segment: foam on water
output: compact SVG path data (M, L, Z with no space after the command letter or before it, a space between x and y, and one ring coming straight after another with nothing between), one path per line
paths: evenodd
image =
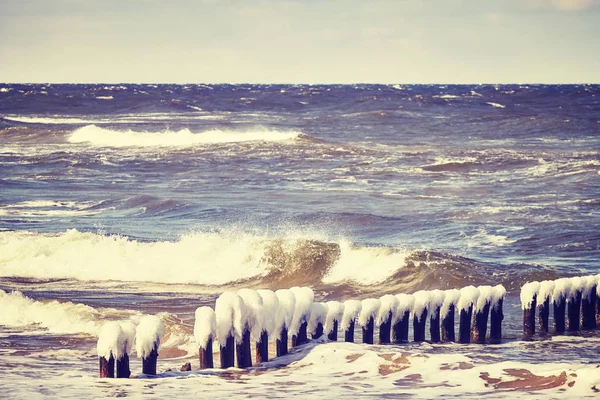
M176 131L148 132L141 132L129 130L119 131L103 128L93 125L88 125L73 132L68 138L68 142L87 144L98 147L187 147L199 145L245 142L280 142L293 140L299 138L301 133L297 131L279 131L262 128L244 131L222 130L214 130L195 133L187 129Z

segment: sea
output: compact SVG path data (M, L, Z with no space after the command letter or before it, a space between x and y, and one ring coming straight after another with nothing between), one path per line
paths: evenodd
M0 397L8 399L57 398L298 398L600 398L600 330L523 338L519 290L525 282L600 274L600 85L445 85L73 84L0 84ZM227 290L312 287L317 301L377 298L383 295L500 284L506 288L502 344L477 345L410 343L391 345L333 342L317 338L281 357L247 370L198 370L198 349L193 337L195 308L215 305L215 299ZM156 378L141 375L141 359L131 356L132 379L99 379L96 346L98 331L107 320L138 320L145 314L158 315L165 323ZM185 362L192 364L192 372L179 372Z

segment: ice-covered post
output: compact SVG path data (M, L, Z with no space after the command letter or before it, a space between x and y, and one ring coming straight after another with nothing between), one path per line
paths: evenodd
M567 304L568 318L569 324L568 329L572 332L580 330L581 306L583 288L585 281L580 277L574 277L570 278L571 284L571 288L570 293L567 299Z
M473 322L471 332L471 340L475 343L481 344L485 343L485 340L487 332L487 324L494 288L490 286L479 286L479 295L477 301L474 305L473 314Z
M597 276L588 276L584 278L585 280L585 284L582 296L582 329L592 329L596 328L596 317L597 289L597 284L598 280Z
M441 342L440 331L440 320L441 308L443 304L445 296L445 293L440 290L436 289L430 292L430 299L429 303L430 315L430 338L432 342Z
M129 354L130 355L135 341L136 331L136 326L130 321L125 321L120 323L123 335L120 345L121 352L116 361L116 378L128 378L131 376Z
M121 326L118 322L114 321L103 324L100 331L97 343L97 352L99 360L99 378L115 378L115 357L120 355L121 342L123 338L123 334Z
M242 338L241 342L236 343L237 364L239 368L247 368L252 366L251 345L251 339L254 338L255 343L260 341L260 337L263 330L262 325L262 298L255 290L249 289L241 289L236 293L241 297L246 309L245 325L243 325Z
M362 304L359 300L348 300L343 303L344 307L344 312L340 328L345 332L345 342L354 342L354 336L355 322L360 312L361 312Z
M440 310L441 326L441 340L444 342L453 342L456 340L455 335L455 310L460 297L460 291L457 289L451 289L445 291L444 301Z
M274 291L264 289L256 291L262 297L262 332L260 333L260 337L256 344L256 363L258 364L269 361L269 349L268 345L269 341L269 337L272 337L280 331L283 324L278 314L279 308L279 300Z
M294 294L296 299L294 314L291 327L290 328L290 332L292 336L292 346L298 346L308 342L307 330L311 307L314 300L314 294L313 290L307 287L294 287L290 289Z
M380 297L381 306L378 312L376 324L379 326L379 344L387 344L391 343L391 332L393 317L399 305L399 301L396 296L390 295L388 294Z
M414 342L420 342L425 340L425 329L430 299L430 292L426 291L419 291L413 294L415 300L412 311L413 317Z
M337 301L330 301L326 303L328 310L324 329L327 336L328 340L333 341L337 341L338 331L339 326L340 322L343 318L344 308L343 304Z
M311 307L310 316L308 323L308 332L310 332L312 336L312 339L317 339L324 334L324 323L325 325L328 309L325 303L318 302L314 302Z
M408 342L409 326L410 315L414 305L415 300L413 295L403 294L399 294L395 296L398 299L399 303L393 318L392 325L393 342L395 343Z
M142 359L142 373L148 375L156 375L158 352L160 346L161 338L164 332L164 324L160 318L156 316L146 315L141 318L136 330L136 352Z
M494 287L490 309L491 309L490 322L490 343L500 343L502 338L502 322L504 318L503 309L503 304L504 298L506 294L506 290L503 285L498 285Z
M555 284L552 296L555 331L557 333L564 333L566 329L566 301L571 289L571 281L567 278L562 278L554 281Z
M201 369L214 368L213 353L213 339L216 335L216 316L214 311L211 307L198 307L195 313L194 335L199 351L199 368Z
M378 313L381 306L381 303L379 299L370 298L362 300L361 305L361 309L360 313L358 317L358 322L362 329L363 343L370 344L374 344L374 331L375 319Z
M235 341L241 339L242 330L245 323L245 306L240 296L234 292L228 291L221 294L216 300L215 307L217 337L220 347L220 364L223 369L234 366L235 356Z
M279 357L288 354L288 330L292 324L296 301L294 293L288 289L282 289L275 292L279 302L279 307L277 313L277 320L280 325L277 331L276 328L276 355Z
M532 336L535 332L535 316L537 300L537 295L540 288L540 283L536 281L526 283L522 286L520 294L521 305L523 312L523 332L525 336Z
M547 280L540 282L540 287L536 298L538 311L538 325L540 333L548 333L549 331L550 300L555 286L555 282Z
M459 313L459 343L466 344L470 343L471 335L471 318L472 320L473 307L477 300L479 295L479 289L473 286L468 286L460 289L460 297L457 306Z

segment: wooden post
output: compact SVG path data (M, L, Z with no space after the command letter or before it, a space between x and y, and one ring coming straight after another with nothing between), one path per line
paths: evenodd
M459 343L466 344L470 344L471 334L471 322L473 311L473 304L470 304L467 309L461 309L459 319Z
M295 347L304 344L308 342L308 338L307 331L308 323L309 322L305 321L300 325L300 328L297 334L292 336L292 347Z
M530 305L523 309L523 329L524 335L529 337L534 335L535 331L535 315L537 299L537 294L534 294Z
M455 304L450 304L448 312L442 321L441 332L441 338L443 342L453 342L456 340L455 335Z
M354 336L355 324L355 320L351 320L349 324L348 329L345 330L345 342L354 342Z
M158 345L156 342L152 350L149 354L142 358L142 373L148 375L156 375L157 371L158 346Z
M368 320L367 324L366 325L362 327L363 341L363 343L368 344L374 344L374 318L372 315Z
M99 357L99 378L115 378L115 361L112 352L108 360L104 356Z
M226 339L226 343L224 344L220 343L220 360L221 368L224 369L229 368L234 366L235 354L235 342L234 337L230 334Z
M263 362L267 362L269 360L268 353L268 333L264 329L261 333L259 341L256 344L256 351L255 355L256 363L259 364Z
M391 343L391 327L392 317L392 313L390 310L387 320L383 321L380 325L379 330L379 340L380 344L387 344Z
M554 299L553 304L553 309L555 329L555 333L564 333L566 329L566 297L562 296Z
M276 353L277 357L283 356L287 354L288 354L288 330L286 326L283 326L281 330L280 339L279 337L276 341Z
M324 330L323 324L322 323L318 323L316 328L313 334L312 335L312 339L317 339L323 336Z
M576 290L575 293L572 293L567 304L568 316L569 325L568 329L572 332L580 330L581 305L582 299L582 295L581 290Z
M425 331L426 323L428 312L425 307L420 315L413 315L414 342L418 342L425 341Z
M338 321L336 320L333 321L333 326L332 330L328 333L328 340L333 341L337 341L338 331Z
M408 341L409 323L410 315L410 310L406 310L403 314L401 318L396 321L393 326L393 331L394 343L400 343Z
M597 325L596 322L596 310L597 296L596 292L598 286L594 285L590 288L588 288L585 294L582 299L582 329L595 329Z
M236 343L236 347L237 363L238 368L247 368L252 366L251 352L250 333L250 328L246 325L242 334L242 338L241 343Z
M430 318L430 336L431 342L437 343L441 341L440 332L440 313L441 305L438 304L432 311Z
M503 309L503 297L497 300L496 304L491 307L490 324L490 343L497 344L501 342L502 336L502 322L504 318Z
M213 340L211 335L208 339L205 348L201 347L199 349L199 368L202 369L214 368L213 353Z
M549 325L550 303L550 298L546 297L544 301L538 304L538 317L539 329L540 333L549 333Z
M116 360L116 377L119 378L129 378L131 374L130 367L130 362L128 354L125 352L122 356L121 358Z
M480 344L484 344L485 342L487 331L487 323L489 315L490 307L490 303L491 302L487 301L482 309L477 310L474 314L473 320L472 331L471 329L472 342Z

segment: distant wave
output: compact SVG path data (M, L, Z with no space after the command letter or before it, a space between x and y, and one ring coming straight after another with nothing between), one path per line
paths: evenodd
M142 242L123 237L81 232L73 229L59 234L43 234L23 232L0 232L0 276L42 279L72 279L84 281L111 281L150 282L170 284L193 284L214 286L251 283L274 288L302 285L334 285L334 290L345 290L349 287L371 287L375 290L413 291L417 289L461 287L470 284L507 283L517 285L531 273L535 273L538 281L544 272L533 266L517 268L519 276L503 274L496 265L489 265L454 255L429 251L413 251L400 248L355 245L343 240L333 242L304 237L267 238L263 236L230 232L223 233L205 232L187 234L176 241Z
M94 125L89 125L76 130L68 136L67 140L71 143L83 143L101 147L187 147L197 145L248 142L278 142L294 140L300 137L302 133L298 131L281 131L257 128L253 130L238 131L232 130L212 130L199 133L193 133L188 128L177 131L149 132L141 132L129 130L120 131L102 128Z

